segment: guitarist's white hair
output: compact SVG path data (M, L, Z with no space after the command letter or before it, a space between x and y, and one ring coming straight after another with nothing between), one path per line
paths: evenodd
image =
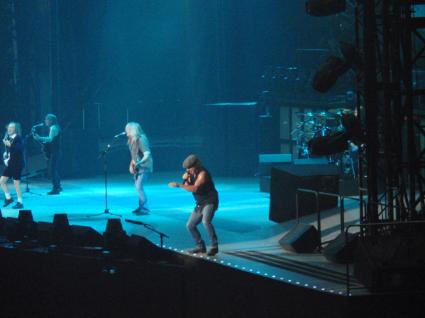
M135 140L139 138L143 135L145 134L140 124L136 122L130 122L126 124L125 129L126 132L129 132L130 137L128 142L131 143Z

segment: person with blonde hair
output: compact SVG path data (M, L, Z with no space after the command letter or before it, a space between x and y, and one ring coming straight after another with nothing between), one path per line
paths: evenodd
M17 203L11 208L16 209L23 209L22 194L20 184L21 174L25 164L24 161L24 145L21 136L21 127L19 123L15 122L10 122L7 127L7 132L3 142L6 150L3 157L6 168L4 170L0 179L0 185L5 195L5 199L3 207L6 207L14 201L10 194L7 183L8 179L12 177L17 196Z
M140 124L135 122L129 122L125 127L125 132L128 139L128 145L131 157L129 168L129 172L134 176L134 182L138 197L138 207L132 212L137 215L144 215L149 214L150 211L147 204L148 200L144 187L150 175L153 171L153 160L150 148L149 141Z

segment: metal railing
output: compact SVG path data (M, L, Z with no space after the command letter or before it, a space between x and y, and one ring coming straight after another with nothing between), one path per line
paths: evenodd
M344 233L345 225L345 215L344 217L345 209L345 200L348 199L360 202L360 199L349 196L346 196L338 194L319 191L308 189L302 188L298 188L296 192L296 220L299 224L299 194L300 192L314 195L315 199L315 212L317 216L317 229L319 233L319 251L321 251L322 247L321 221L321 216L320 199L319 201L320 196L336 197L339 202L340 210L340 231L342 235Z

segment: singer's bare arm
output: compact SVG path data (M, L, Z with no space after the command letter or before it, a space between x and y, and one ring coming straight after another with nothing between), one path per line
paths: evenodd
M36 139L42 142L47 143L52 142L55 137L59 134L59 130L57 126L55 125L54 125L50 127L50 129L49 136L45 137L42 137L37 134L35 134L35 139Z
M177 187L182 188L185 190L189 192L196 193L202 185L204 185L206 181L206 173L205 171L201 171L198 176L195 182L195 184L191 185L186 183L186 182L183 184L175 182L170 182L168 185L171 187Z

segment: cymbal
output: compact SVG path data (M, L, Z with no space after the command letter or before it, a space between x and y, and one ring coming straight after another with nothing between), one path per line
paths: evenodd
M217 103L212 103L204 104L207 106L243 106L253 106L257 105L257 102L221 102Z
M334 114L351 114L355 112L351 109L343 108L336 108L334 109L329 109L328 112Z
M314 117L314 113L310 112L297 112L295 113L298 117L299 116Z
M315 113L315 117L317 117L323 119L335 119L335 114L334 114L330 112L323 111L321 112Z

